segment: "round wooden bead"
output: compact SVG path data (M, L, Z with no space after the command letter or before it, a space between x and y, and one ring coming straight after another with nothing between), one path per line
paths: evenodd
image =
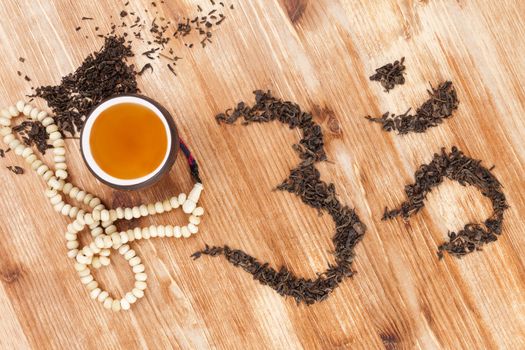
M87 205L89 204L89 202L93 199L93 195L88 193L87 193L84 198L83 203Z
M104 301L103 303L103 307L108 310L112 308L113 302L113 298L112 298L108 296Z
M27 147L21 144L19 145L14 149L14 153L19 156L21 156L24 151Z
M97 288L99 283L94 280L92 281L87 284L86 285L86 289L87 287L88 291L91 291Z
M183 205L183 204L186 200L187 197L186 194L182 193L178 195L178 201L179 205Z
M66 247L69 249L75 249L79 247L79 242L76 240L72 241L68 241L66 244Z
M140 218L141 216L140 210L139 207L136 206L132 208L132 214L133 218Z
M76 217L79 210L79 208L74 206L72 206L69 211L68 216L73 219L74 218Z
M133 288L132 290L132 294L138 299L142 298L144 295L144 291L141 290L136 288Z
M46 166L48 165L43 164L37 168L36 171L38 175L42 175L47 171L50 169Z
M189 219L189 222L195 225L199 225L201 221L200 217L199 217L192 215L191 215Z
M187 226L187 227L190 232L190 233L195 234L198 232L198 227L195 225L191 223L190 222Z
M32 106L28 104L26 104L23 109L22 112L25 116L29 117L30 115L31 109L32 111Z
M97 298L102 291L100 288L97 288L93 289L90 293L90 298L94 300L97 299Z
M30 113L30 117L34 120L36 120L37 116L40 111L40 110L35 107L33 108L32 109Z
M176 238L180 238L182 235L181 227L179 226L175 226L174 229L174 237Z
M47 112L43 111L40 111L37 116L37 120L41 122L43 120L47 117Z
M102 203L100 204L99 204L92 209L95 210L101 211L105 209L105 207ZM109 222L108 226L110 224Z
M141 272L140 273L136 273L135 276L136 281L146 281L147 279L147 275L145 273ZM137 263L136 265L132 265L134 266L138 265ZM130 262L131 264L131 261Z
M65 142L64 140L60 138L60 139L53 140L52 142L52 146L55 148L63 147L65 146Z
M165 211L167 212L172 210L171 204L170 204L169 200L164 200L162 203L164 210Z
M134 266L133 267L132 269L134 273L140 273L145 271L145 266L143 264L139 264Z
M155 205L150 203L150 204L147 205L148 213L150 215L155 215L156 213Z
M191 232L189 230L187 226L183 226L182 228L181 226L181 231L182 237L187 238L189 238L191 236Z
M68 175L66 171L63 169L57 169L55 172L56 177L60 179L66 179Z
M55 132L58 132L58 126L55 124L51 124L46 127L46 132L50 134L51 134ZM51 135L49 135L49 137L52 141L53 140L55 139L51 138ZM60 137L61 139L61 134ZM58 139L57 137L56 139Z
M173 237L174 232L173 227L172 225L166 225L165 228L165 236L168 237Z
M22 143L19 140L15 139L11 141L8 145L10 149L14 149L20 145Z
M121 305L120 300L115 300L117 299L113 300L111 310L115 312L117 312L121 310Z
M117 219L117 215L115 210L114 209L110 209L112 210L109 210L109 221L115 222Z
M130 304L128 300L123 298L123 299L120 300L121 308L123 310L129 310L130 308Z
M140 258L137 256L135 256L130 259L129 260L128 262L130 266L134 266L140 264L141 262Z
M24 158L26 158L31 155L34 154L33 150L31 148L27 147L25 147L21 155Z
M92 261L92 265L91 265L94 269L98 269L102 267L102 264L100 262L99 257L93 257Z
M124 258L129 261L131 259L136 255L135 251L132 249L128 250L124 255Z
M174 209L177 209L180 205L178 201L178 198L174 196L169 199L171 207Z
M35 154L33 154L29 155L26 159L26 162L29 164L31 164L37 160L37 158Z
M123 245L118 248L118 252L122 255L123 255L129 251L130 250L130 246L126 244Z
M155 225L151 225L149 228L149 234L151 238L156 238L158 236L157 227Z
M147 206L143 204L139 207L139 211L141 216L144 217L148 216L149 213L148 212Z
M22 113L25 106L25 102L22 100L18 100L16 104L16 108L19 113Z
M128 236L128 242L131 242L135 240L135 234L134 230L130 230L132 229L126 231L126 235Z
M204 208L200 207L198 207L193 210L192 215L196 216L197 217L203 216L204 212Z
M71 208L71 205L69 204L65 204L62 209L61 212L62 215L66 216L68 215Z
M74 267L77 272L80 271L87 269L87 266L84 264L78 263L78 262L74 264Z
M93 281L93 276L90 274L80 278L81 282L84 284L86 284L92 281Z
M125 298L130 304L132 304L136 302L137 301L137 297L131 292L127 292L129 293L126 293Z
M145 290L147 287L147 283L143 281L136 281L134 285L134 287L141 290Z
M109 297L109 293L106 291L101 291L98 296L97 299L99 302L103 302Z
M57 155L53 157L53 159L56 165L56 163L64 163L66 159L65 158L64 156L59 156Z
M105 209L100 212L100 217L101 221L108 221L110 220L109 211Z
M47 127L49 125L54 123L54 122L53 118L49 117L45 117L41 122L44 127Z
M45 172L42 176L42 178L46 181L47 181L53 177L53 171L49 170Z
M95 243L97 247L101 249L105 247L104 238L102 235L99 235L95 237L94 242Z
M126 232L120 232L120 237L122 244L123 244L127 243L129 239L128 238L128 234L127 236Z
M109 266L110 264L110 259L106 256L99 256L99 260L102 266Z
M121 207L119 207L115 209L116 213L118 219L123 219L124 217L124 209Z
M100 221L101 217L101 214L99 210L93 210L91 214L93 218L93 220L98 221Z
M20 113L17 108L16 106L9 106L8 109L9 113L11 117L15 117L19 115Z
M160 214L164 212L164 208L161 202L156 202L155 205L155 209L156 213Z
M91 199L89 203L89 206L93 208L100 204L101 204L101 200L99 198L95 197Z
M157 225L157 237L161 238L165 237L165 227L163 225L159 225L158 227Z
M131 235L135 238L132 239L138 240L142 239L142 229L138 227L135 227L132 232L133 234Z
M72 259L76 258L77 255L79 251L78 249L71 249L73 250L69 250L67 253L68 258Z
M3 140L5 144L9 144L11 141L15 140L15 136L13 134L9 133L10 134L4 135ZM2 128L2 130L6 129L8 128Z
M131 220L133 217L132 209L130 208L125 208L124 211L124 218L127 220Z
M141 231L142 239L148 239L152 236L151 235L149 227L144 227Z
M56 155L65 155L65 149L62 147L55 147L57 148L53 148L53 153Z

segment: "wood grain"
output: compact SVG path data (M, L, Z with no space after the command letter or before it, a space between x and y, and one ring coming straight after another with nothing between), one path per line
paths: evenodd
M139 78L142 92L157 99L173 113L181 133L201 163L205 192L202 205L208 210L197 237L184 241L165 239L134 244L146 264L150 282L145 298L129 312L113 314L90 300L66 255L63 232L68 221L51 210L43 195L44 185L32 171L17 177L2 168L0 216L0 348L158 348L401 349L525 349L525 179L525 91L522 85L525 80L525 4L518 1L437 1L254 0L237 2L207 48L187 50L180 40L170 44L184 59L178 62L176 78L158 61L154 72ZM298 161L291 147L300 135L279 125L218 126L212 117L242 99L249 100L255 88L267 89L312 111L325 130L328 157L334 162L320 164L323 180L335 181L342 201L354 207L369 229L357 249L356 276L345 281L326 302L306 307L284 299L221 259L203 258L194 262L188 257L205 243L236 246L274 265L285 264L300 275L313 276L331 261L333 224L289 194L271 191ZM0 103L10 104L28 94L31 86L54 83L77 67L85 56L102 45L92 26L80 21L81 16L91 16L102 31L108 31L112 16L116 19L125 1L7 0L0 2L0 41L3 51L0 72ZM467 220L484 220L491 206L477 191L448 182L432 193L424 210L405 224L401 221L381 222L382 209L402 203L404 185L412 181L417 166L430 160L434 151L454 145L491 167L503 186L510 205L500 240L461 260L447 256L439 262L435 254L447 231L461 228ZM425 101L428 86L447 79L454 81L461 103L453 118L424 134L401 136L385 133L362 117L368 114L377 115L385 111L402 112ZM151 189L131 193L114 191L97 182L82 163L76 139L67 142L72 181L99 195L110 206L135 204L190 190L191 181L181 156L169 177ZM367 81L374 68L406 55L408 83L385 94L379 84ZM124 262L115 257L116 263L98 275L107 287L123 292L132 282ZM197 3L208 6L208 1L157 1L160 15L176 19L194 13ZM131 0L129 8L150 21L154 17L150 0ZM132 223L142 225L179 222L183 217L172 213ZM11 151L1 165L24 165ZM32 78L30 83L16 75L17 69ZM147 60L139 55L135 62L141 67ZM136 44L135 53L145 49Z

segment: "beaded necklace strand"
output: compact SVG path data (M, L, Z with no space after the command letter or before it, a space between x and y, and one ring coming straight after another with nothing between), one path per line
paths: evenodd
M189 194L182 193L160 202L125 208L107 209L99 198L66 181L68 176L66 161L65 143L52 117L28 103L19 100L15 105L0 110L0 136L15 154L23 157L33 170L44 179L48 186L44 193L56 212L75 220L68 225L65 235L68 257L75 260L75 269L78 273L80 280L86 287L91 298L102 303L103 307L114 311L129 310L132 304L142 297L147 286L145 268L140 258L128 243L137 240L160 237L188 238L197 232L205 209L197 206L203 187L199 177L197 164L186 145L181 140L181 149L187 158L191 173L196 182ZM135 279L134 288L120 298L111 295L99 285L91 273L91 268L98 269L111 263L110 257L112 250L117 250L128 262L134 274ZM42 123L52 143L54 170L50 169L45 163L36 156L31 148L26 146L16 138L11 127L12 120L22 115ZM189 222L186 226L155 225L118 232L114 223L118 220L129 220L168 212L180 207L189 217ZM81 247L77 236L87 225L94 240L89 244ZM64 202L64 195L90 207L90 212Z

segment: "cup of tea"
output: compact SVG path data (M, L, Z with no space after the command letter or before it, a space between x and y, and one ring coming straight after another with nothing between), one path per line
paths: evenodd
M89 169L95 177L105 184L117 189L132 190L147 187L156 182L171 169L176 159L179 147L179 139L177 129L173 120L168 111L155 101L142 95L130 94L121 95L107 99L96 106L87 117L81 133L80 145L83 158Z

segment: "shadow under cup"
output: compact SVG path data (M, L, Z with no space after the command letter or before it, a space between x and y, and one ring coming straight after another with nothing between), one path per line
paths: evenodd
M171 168L175 162L179 148L179 141L178 132L172 117L168 111L157 102L145 96L134 94L121 95L110 98L102 102L93 109L87 117L80 138L81 154L88 168L95 177L102 182L107 185L114 188L124 190L134 190L150 186L159 181ZM101 115L110 108L131 104L135 104L140 108L145 108L159 118L164 128L167 144L165 153L163 159L157 167L152 171L139 177L133 178L121 178L113 176L103 169L104 167L98 163L92 149L92 143L93 127ZM125 114L118 117L124 121L119 128L122 129L131 127L125 123ZM139 137L143 130L135 129L128 129L128 134L132 131L137 133L133 136ZM116 132L110 136L119 139L119 133ZM133 159L133 154L126 154L127 158Z

